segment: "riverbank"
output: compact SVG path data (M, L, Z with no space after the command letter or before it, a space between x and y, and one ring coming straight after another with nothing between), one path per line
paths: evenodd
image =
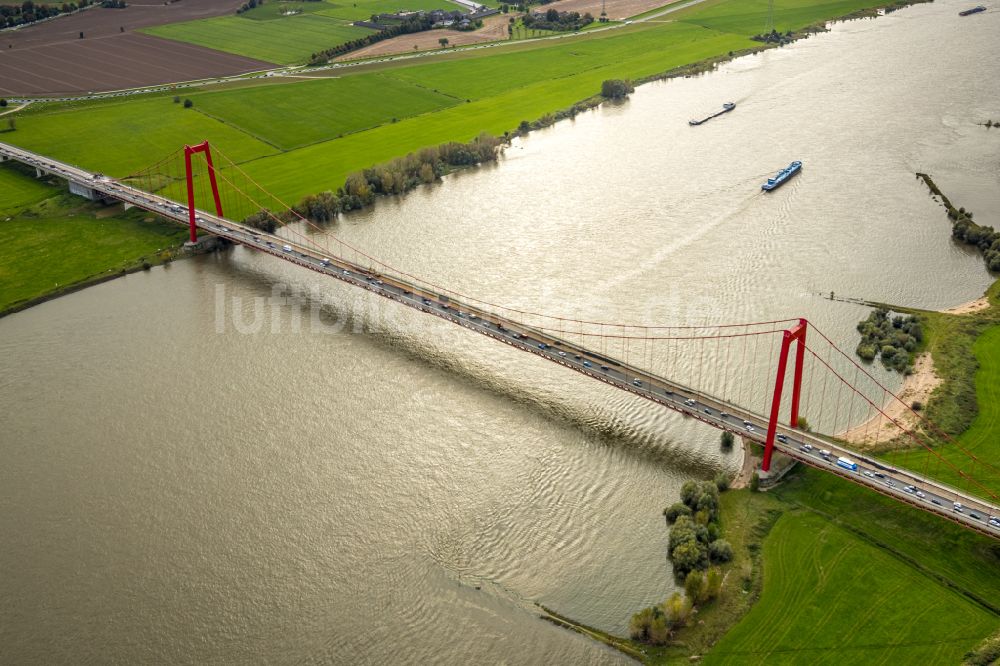
M863 661L954 663L993 633L1000 618L1000 583L994 573L1000 565L1000 557L990 540L822 471L800 467L770 491L730 490L721 494L723 537L733 544L734 559L726 568L721 596L696 611L689 625L676 631L669 645L658 648L593 629L545 608L545 619L599 641L646 664L718 663L764 664L783 655L808 649L814 658L842 656L843 646L863 631L866 637L861 653ZM913 616L902 626L895 618L913 607L942 609Z
M732 489L720 494L720 509L723 522L721 536L731 544L734 558L728 563L720 566L724 576L720 594L714 599L695 608L688 625L674 631L668 645L659 647L600 631L545 608L545 619L592 638L646 664L672 664L700 658L708 653L724 634L747 614L763 590L763 563L761 559L761 545L781 514L782 506L773 495Z
M834 436L839 439L864 449L883 450L887 447L909 445L913 443L896 439L904 432L896 423L902 424L903 428L910 429L919 422L919 417L912 411L927 405L934 391L943 382L935 370L933 357L928 351L918 355L914 361L911 374L905 376L900 391L882 408L883 414L878 414L864 422Z
M64 186L36 180L22 170L4 164L0 169L0 184L6 187L8 193L16 193L5 205L0 223L0 317L8 315L96 284L172 261L181 255L186 232L183 228L136 209L128 211L89 202L65 191Z

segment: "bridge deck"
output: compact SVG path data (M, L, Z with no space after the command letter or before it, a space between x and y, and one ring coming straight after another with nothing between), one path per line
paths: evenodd
M375 273L343 258L327 257L316 249L198 210L197 227L207 232L358 287L504 343L716 427L764 444L768 423L768 418L558 337L532 326L499 317L494 313L440 294L398 276ZM910 471L880 464L833 441L796 429L779 426L775 449L791 458L842 477L894 499L938 515L976 531L1000 540L1000 528L987 523L992 516L1000 519L1000 508L978 497ZM166 198L0 142L0 155L25 163L187 226L188 214L186 207ZM837 457L846 457L858 463L857 473L835 465ZM954 510L955 502L962 504L962 512Z

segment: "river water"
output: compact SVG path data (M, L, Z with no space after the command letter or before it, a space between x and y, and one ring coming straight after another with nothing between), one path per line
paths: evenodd
M672 592L661 508L674 500L681 482L739 466L741 454L719 452L717 432L535 359L274 260L236 248L107 283L0 320L0 597L0 662L623 663L621 655L536 618L535 602L609 631L623 632L630 614ZM642 86L625 105L607 106L518 141L498 166L470 171L335 223L330 231L422 276L489 300L573 317L681 324L808 316L850 348L861 308L819 296L835 293L938 309L978 297L992 280L976 255L950 243L948 221L913 172L927 170L953 199L989 223L1000 213L1000 132L975 125L1000 115L994 85L1000 70L1000 12L959 20L956 2L942 2L834 27L830 33L728 64L710 75ZM805 162L803 174L771 196L756 194L763 176L794 159ZM687 118L736 100L738 110L698 128L687 128Z

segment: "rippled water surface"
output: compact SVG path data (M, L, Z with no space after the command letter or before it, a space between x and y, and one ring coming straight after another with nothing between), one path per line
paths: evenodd
M267 258L237 249L116 280L0 320L0 597L0 662L60 662L621 663L621 655L537 619L535 602L610 631L624 632L629 614L671 592L661 511L684 481L738 466L739 454L718 452L717 433L549 364ZM913 173L927 170L953 199L987 223L1000 213L1000 133L974 124L1000 115L995 85L1000 69L1000 12L959 20L956 2L940 2L850 24L782 49L734 61L711 75L643 86L622 106L608 106L530 136L510 149L500 165L458 175L335 224L330 230L419 275L490 300L579 318L698 324L806 315L850 347L862 308L819 297L828 293L936 308L978 297L991 280L978 256L950 243L948 221ZM764 176L794 159L805 162L803 174L771 196L757 194ZM732 99L737 111L694 129L685 121ZM303 296L288 303L272 296L287 286Z

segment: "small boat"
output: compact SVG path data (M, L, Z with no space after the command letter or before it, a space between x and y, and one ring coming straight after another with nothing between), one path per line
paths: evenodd
M769 178L760 188L765 191L771 191L781 186L795 175L801 170L802 164L800 161L793 161L789 166L781 170L773 178Z
M723 104L722 110L708 116L699 120L693 119L689 121L689 125L694 126L702 124L711 119L733 110L736 106L734 102L728 102Z
M959 16L966 16L986 11L986 7L981 5L976 7L959 12Z

